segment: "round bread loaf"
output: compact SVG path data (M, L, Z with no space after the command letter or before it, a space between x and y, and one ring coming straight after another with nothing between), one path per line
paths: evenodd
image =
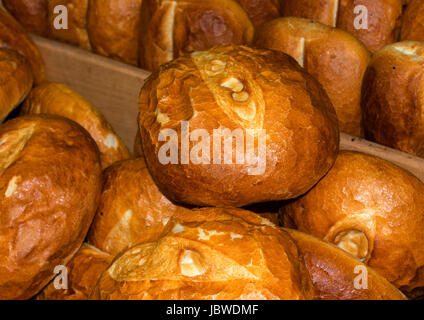
M89 2L89 0L48 0L48 18L50 33L53 38L71 44L76 45L87 50L91 50L91 45L87 30L87 17ZM67 17L67 29L60 25L64 23L64 21L60 15L61 14ZM60 9L60 6L65 6L68 10L66 12L59 10L56 11L56 8Z
M0 6L0 48L8 48L17 51L27 59L31 66L34 78L36 83L40 83L44 80L45 76L44 63L40 54L40 53L35 45L26 33L22 26L6 11Z
M350 32L363 42L370 51L374 53L387 45L396 41L399 33L402 13L402 0L349 0L340 2L337 21L337 27ZM367 13L368 26L358 28L361 22L365 22L361 19L361 13Z
M338 151L339 135L336 116L330 100L318 81L301 69L293 58L280 52L237 46L225 46L184 56L163 66L149 77L142 90L139 101L140 110L139 121L144 153L153 178L163 193L173 202L205 206L244 206L252 203L287 199L296 197L306 192L327 172L334 162Z
M100 203L93 223L88 236L89 242L102 250L111 254L115 255L132 244L145 229L156 223L161 222L177 212L184 209L173 204L160 192L154 183L147 168L143 158L119 162L106 169L104 173L104 185Z
M424 43L418 42L401 42L387 46L374 55L364 78L362 99L363 119L365 135L368 139L424 158Z
M280 0L236 0L248 14L254 26L259 26L268 21L270 21L280 16Z
M208 49L215 45L238 44L250 44L253 38L254 28L247 14L235 0L178 0L174 1L158 0L143 0L141 13L140 50L140 67L150 70L155 70L159 65L178 57L184 53Z
M22 102L32 88L33 82L33 76L30 64L26 59L15 51L7 49L0 48L0 122L2 122L13 109Z
M142 234L135 246L120 254L103 274L94 291L93 298L108 299L127 299L208 300L213 299L220 300L283 299L294 300L313 299L313 287L308 273L297 247L289 235L268 221L248 211L231 208L207 208L197 210L180 212L170 218L168 222L157 224Z
M60 271L57 277L48 286L44 288L42 292L37 295L37 300L88 300L92 293L98 280L104 271L111 263L114 257L90 245L84 243L76 254L66 266L66 271L67 289L62 289L62 284L64 280L64 276Z
M420 0L412 0L409 4L402 17L402 21L401 32L400 38L402 41L407 40L419 41L424 42L424 1Z
M140 16L141 4L142 0L91 0L88 15L88 33L93 51L100 54L129 64L138 65L138 59Z
M407 291L424 286L424 197L424 184L411 174L390 163L376 157L354 152L341 152L330 172L307 194L282 209L284 226L295 226L301 231L308 233L335 244L375 269L397 287Z
M98 148L90 136L81 126L67 119L51 116L26 116L15 118L0 126L0 206L1 210L0 229L0 299L28 299L38 293L53 277L55 266L66 264L79 249L87 233L95 213L100 195L102 178Z
M315 295L315 300L405 300L406 298L402 293L387 280L375 271L347 253L333 245L314 237L301 232L290 229L284 229L295 241L300 251L304 257L305 263L313 282Z
M47 4L47 0L1 0L4 6L19 22L25 29L28 32L42 36L49 36L49 29L47 17L48 15Z
M332 101L339 121L339 130L358 137L362 135L361 121L362 115L360 103L362 82L364 74L370 60L370 53L361 42L347 32L305 19L292 17L277 19L263 25L256 34L255 46L281 51L294 57L297 61L303 67L321 83Z
M402 0L323 0L319 1L313 0L285 0L281 2L281 11L283 16L289 16L306 18L332 26L340 28L351 33L364 43L371 52L375 52L388 44L395 42L400 25L400 20L402 13Z
M90 103L77 93L65 85L51 82L45 82L32 90L28 98L25 102L21 110L21 115L30 114L53 114L65 117L78 123L87 130L96 142L101 154L102 167L105 168L109 166L113 163L131 157L130 153L122 140L118 136L102 114Z

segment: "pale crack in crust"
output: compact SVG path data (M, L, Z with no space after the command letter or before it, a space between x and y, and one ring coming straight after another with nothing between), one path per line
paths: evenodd
M35 128L34 124L22 129L9 132L6 134L0 137L0 177L8 167L15 162L21 152L25 147L25 146L32 136Z
M227 116L229 118L243 128L258 131L262 129L264 124L265 104L262 90L249 70L243 68L230 56L223 54L216 54L201 52L196 52L191 55L192 60L200 73L202 79L214 97L217 104Z

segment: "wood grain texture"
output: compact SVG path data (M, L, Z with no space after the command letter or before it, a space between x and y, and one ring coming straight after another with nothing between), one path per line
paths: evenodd
M46 75L48 80L66 84L83 96L100 110L129 148L132 149L137 130L138 100L139 91L150 73L140 69L96 55L75 47L38 37L32 36L40 50L43 58L46 63Z
M32 36L39 48L46 64L46 75L49 80L66 84L81 94L98 108L105 116L130 149L132 149L137 130L138 98L140 90L150 73L146 71L96 55L68 45L45 39L36 36ZM419 158L366 140L341 133L340 146L341 150L348 150L362 152L385 159L411 172L424 182L424 159Z
M341 150L345 150L361 152L382 158L395 164L407 170L412 173L422 181L424 182L424 159L399 151L356 137L351 136L341 132L340 146Z

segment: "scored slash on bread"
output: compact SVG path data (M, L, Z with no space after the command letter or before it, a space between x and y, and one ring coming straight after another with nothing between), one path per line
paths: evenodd
M424 241L424 218L423 214L424 206L424 184L413 175L391 163L376 157L355 152L341 151L334 166L324 178L311 190L305 195L285 206L281 210L284 225L293 227L334 244L348 252L373 268L397 287L405 292L409 292L424 286L424 253L422 245Z
M293 240L288 234L267 220L249 211L232 208L205 208L179 212L166 221L157 224L139 236L133 247L120 253L101 277L93 293L93 298L109 300L120 299L202 300L265 299L287 299L300 300L313 298L313 289L311 280L298 249Z
M154 180L162 191L171 201L201 206L208 205L221 206L226 205L241 206L257 202L282 200L296 197L310 189L331 167L338 151L339 135L337 120L331 101L317 80L302 70L292 58L281 52L237 46L223 46L183 56L162 66L148 78L141 92L139 100L139 124L145 158ZM180 126L187 123L190 130L203 129L212 137L214 129L223 128L242 131L243 135L252 135L255 140L262 134L266 141L265 151L261 155L257 164L236 162L236 154L232 152L232 164L203 163L199 165L191 163L161 164L159 157L159 152L164 142L159 141L160 133L166 129L176 129L180 141L182 136ZM255 175L249 175L248 170L266 163L265 171ZM189 156L182 150L181 158ZM222 147L218 159L223 158ZM256 141L255 151L259 155Z

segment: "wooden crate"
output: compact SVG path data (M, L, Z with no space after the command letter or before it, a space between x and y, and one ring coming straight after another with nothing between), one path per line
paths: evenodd
M133 149L134 138L137 130L138 98L140 90L150 73L144 70L123 64L68 45L38 37L32 36L38 46L46 63L46 73L49 80L66 84L81 94L96 106L106 117L131 150ZM424 159L420 158L342 133L341 138L341 149L364 152L390 161L411 172L424 182Z

